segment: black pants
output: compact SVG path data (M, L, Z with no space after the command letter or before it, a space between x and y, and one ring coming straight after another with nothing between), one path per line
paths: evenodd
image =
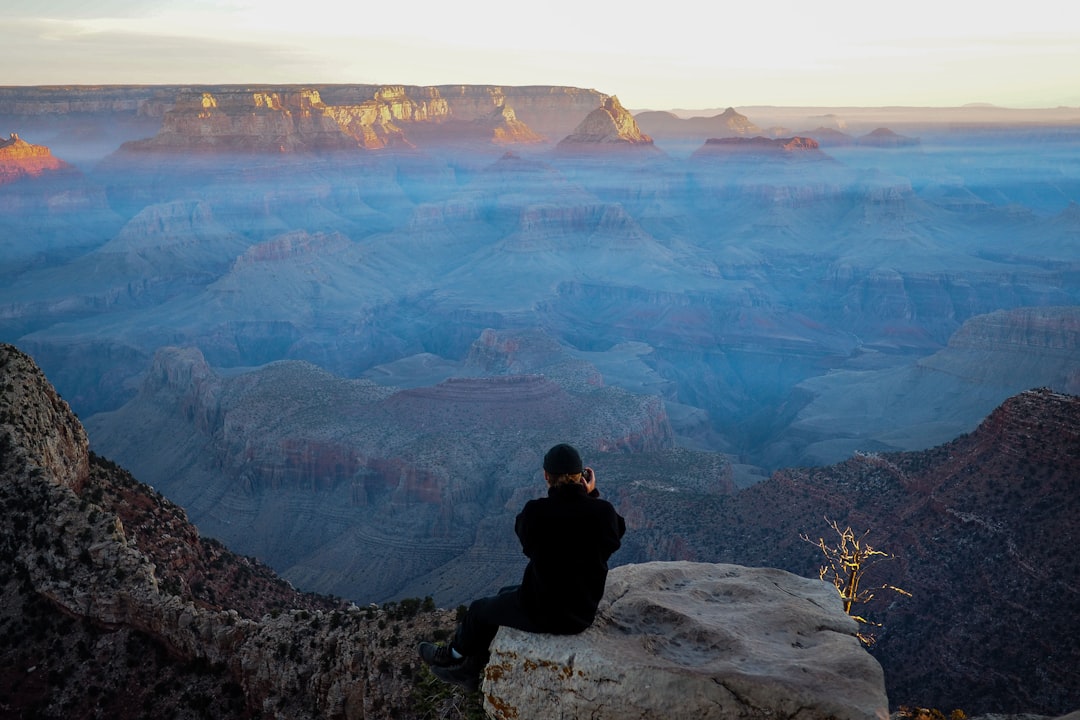
M521 604L517 585L502 588L496 595L477 599L471 603L463 620L458 626L453 646L462 655L481 659L485 664L488 657L488 649L500 626L507 626L529 632L545 632L531 620Z

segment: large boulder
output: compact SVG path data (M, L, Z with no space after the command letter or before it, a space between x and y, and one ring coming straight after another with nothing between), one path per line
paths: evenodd
M482 685L485 707L492 717L508 720L589 718L595 720L695 718L776 718L854 720L889 716L882 669L856 638L857 624L843 612L838 594L831 584L774 569L685 562L657 562L613 568L595 624L576 637L532 634L502 627L493 643Z

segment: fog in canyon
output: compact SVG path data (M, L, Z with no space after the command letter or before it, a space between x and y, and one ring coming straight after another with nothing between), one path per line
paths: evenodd
M1080 393L1080 112L1033 119L960 109L945 119L898 111L759 109L691 117L627 112L600 93L524 93L505 102L448 91L385 99L368 116L347 88L330 88L287 111L270 100L231 110L219 96L148 95L58 110L56 98L2 99L0 117L28 143L49 147L59 166L9 174L0 191L0 338L32 354L87 426L94 448L184 505L202 531L271 563L298 586L364 601L433 593L440 602L459 602L520 574L521 555L507 527L524 501L543 492L538 459L556 441L574 442L613 491L640 482L710 494L734 493L783 467L835 464L859 452L925 449L971 431L1006 398L1033 387ZM630 539L616 562L679 555L678 548L638 547Z

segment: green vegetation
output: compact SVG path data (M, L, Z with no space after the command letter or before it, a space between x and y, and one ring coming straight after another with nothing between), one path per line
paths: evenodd
M444 683L436 678L426 666L421 665L420 670L414 674L414 683L410 698L416 716L422 720L487 720L487 716L483 709L482 696L480 692L467 693L460 688Z

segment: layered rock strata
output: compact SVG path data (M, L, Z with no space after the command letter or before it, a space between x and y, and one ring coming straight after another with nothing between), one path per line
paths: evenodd
M693 158L736 156L750 156L766 158L780 157L806 159L825 159L825 154L821 152L818 142L811 138L796 136L785 138L770 138L757 136L753 137L710 138L703 146L693 153Z
M294 91L241 90L208 92L190 91L181 93L172 108L164 114L162 130L152 139L126 143L122 149L128 152L152 151L165 152L283 152L345 150L356 149L356 143L343 133L334 118L330 115L316 90L305 89Z
M561 140L555 149L559 152L570 154L608 151L613 149L626 150L633 149L656 150L650 137L641 132L634 118L621 104L615 96L604 99L602 106L594 110L578 125L574 132Z
M54 157L48 147L29 143L19 137L17 133L12 132L7 140L0 140L0 186L25 177L36 177L52 171L69 170L70 165Z

